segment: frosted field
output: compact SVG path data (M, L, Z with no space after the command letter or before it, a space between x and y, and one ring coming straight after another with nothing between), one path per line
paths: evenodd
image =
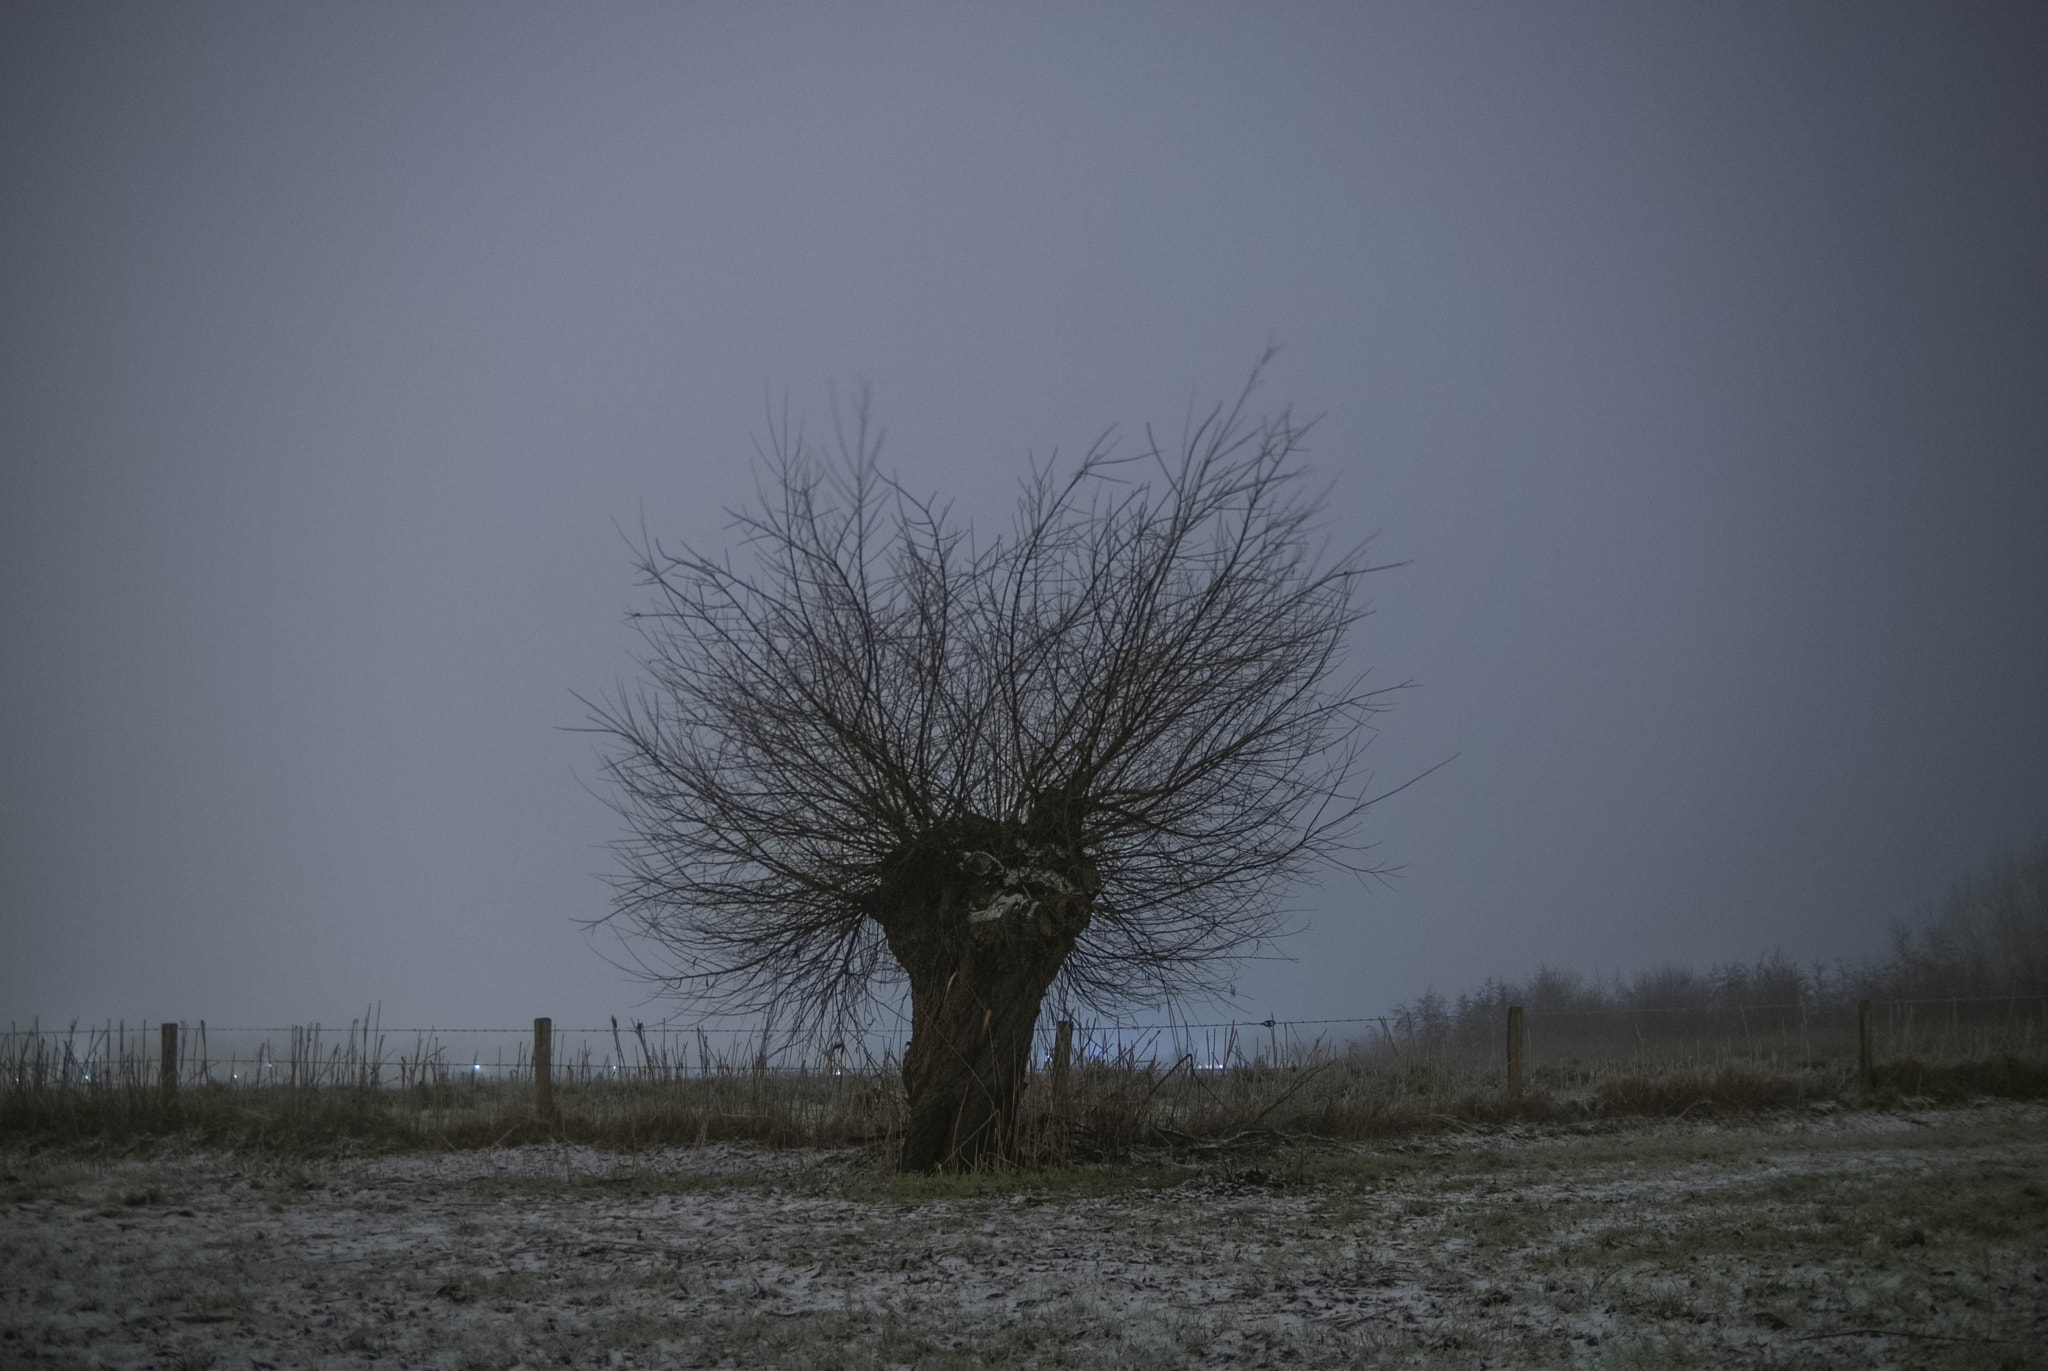
M1400 1143L1323 1146L1012 1177L909 1180L881 1174L863 1154L712 1147L622 1155L551 1147L310 1162L194 1154L104 1162L0 1152L0 1366L206 1368L1237 1366L2048 1366L2048 1106L2004 1104L1916 1114L1808 1114L1742 1123L1499 1130Z

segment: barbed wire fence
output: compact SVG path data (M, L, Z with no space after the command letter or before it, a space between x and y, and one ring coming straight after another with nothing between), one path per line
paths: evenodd
M1107 1067L1152 1072L1184 1069L1194 1074L1299 1069L1343 1056L1390 1070L1464 1069L1518 1086L1524 1072L1560 1075L1626 1063L1705 1066L1747 1063L1810 1070L1853 1059L1867 1080L1877 1060L1922 1057L1957 1060L2038 1053L2048 1046L2048 996L2015 995L1761 1004L1570 1008L1480 1003L1428 1015L1406 1005L1389 1014L1348 1018L1250 1019L1148 1023L1043 1022L1033 1044L1033 1069ZM596 1026L555 1026L550 1018L512 1027L384 1027L374 1007L342 1029L312 1024L254 1027L116 1021L57 1029L11 1023L0 1037L0 1066L12 1090L62 1088L174 1089L183 1086L397 1089L537 1083L653 1085L750 1074L877 1077L894 1074L903 1042L879 1033L827 1043L778 1033L772 1024L667 1024L615 1018Z

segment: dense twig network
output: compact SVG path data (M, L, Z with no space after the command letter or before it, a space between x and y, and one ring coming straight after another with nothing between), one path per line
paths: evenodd
M722 1010L775 1010L785 1025L856 1021L907 971L884 929L910 878L941 858L979 870L983 894L958 900L970 925L1068 896L1077 928L1050 989L1056 1000L1106 1011L1219 989L1238 957L1275 934L1288 884L1327 861L1364 873L1355 830L1372 797L1361 757L1386 694L1342 666L1347 634L1367 611L1357 584L1371 570L1362 545L1326 555L1299 459L1307 424L1246 415L1258 372L1237 399L1191 421L1179 445L1122 452L1108 434L1069 467L1034 466L1004 535L982 543L880 470L880 438L864 394L824 455L787 421L772 424L757 506L737 513L742 560L671 549L643 534L634 551L653 604L635 615L646 679L591 707L591 728L606 736L610 799L627 824L615 913L646 939L659 975Z

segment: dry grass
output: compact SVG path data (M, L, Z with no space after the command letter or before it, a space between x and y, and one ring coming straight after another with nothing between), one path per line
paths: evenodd
M1878 1107L2048 1096L2048 1056L2030 1027L2016 1039L1947 1037L1949 1050L1885 1061L1869 1091L1859 1085L1851 1058L1799 1059L1758 1038L1601 1044L1575 1039L1532 1066L1522 1098L1508 1098L1502 1064L1475 1053L1403 1051L1397 1042L1297 1048L1283 1065L1259 1058L1227 1069L1203 1069L1201 1052L1182 1052L1171 1065L1137 1060L1134 1052L1085 1062L1058 1094L1044 1075L1032 1078L1020 1116L1016 1158L1024 1170L1127 1157L1136 1149L1165 1147L1190 1156L1265 1149L1291 1138L1366 1140L1520 1122L1558 1123L1641 1116L1701 1119L1826 1106ZM144 1052L100 1052L87 1072L77 1051L51 1035L15 1035L3 1043L9 1080L0 1093L0 1140L33 1146L134 1152L165 1143L280 1154L464 1150L549 1141L623 1150L742 1141L782 1148L862 1146L888 1156L905 1115L901 1084L891 1068L775 1071L757 1054L751 1062L703 1057L689 1073L659 1059L629 1071L589 1059L562 1072L550 1117L537 1115L531 1083L379 1063L353 1034L348 1048L291 1060L296 1084L198 1084L163 1092ZM370 1086L397 1075L410 1084Z

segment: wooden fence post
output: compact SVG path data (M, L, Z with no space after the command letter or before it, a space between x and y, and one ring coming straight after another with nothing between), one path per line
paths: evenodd
M1054 1050L1050 1070L1052 1091L1057 1095L1062 1095L1067 1091L1069 1064L1071 1055L1074 1024L1070 1021L1061 1021L1057 1024Z
M552 1045L552 1018L542 1017L534 1020L532 1060L534 1076L536 1112L543 1120L552 1120L554 1116L551 1071Z
M165 1022L160 1027L160 1084L162 1093L167 1101L175 1097L177 1088L178 1028L177 1023Z
M1873 1002L1867 998L1858 1001L1858 1034L1859 1080L1862 1089L1867 1092L1875 1089L1875 1068Z
M1524 1011L1522 1006L1509 1006L1507 1024L1507 1092L1510 1102L1519 1102L1523 1095L1524 1073Z

